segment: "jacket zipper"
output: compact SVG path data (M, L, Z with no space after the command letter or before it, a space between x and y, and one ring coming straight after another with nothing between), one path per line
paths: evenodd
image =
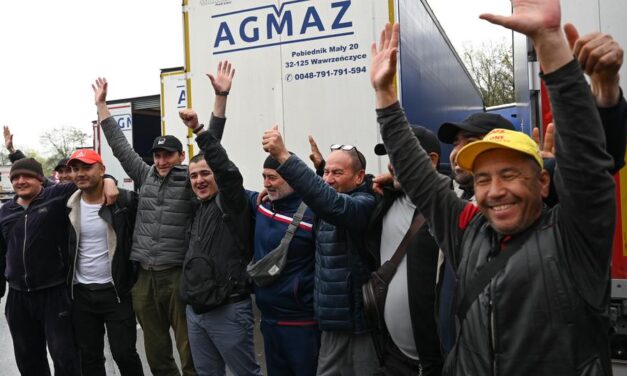
M117 233L116 236L116 243L114 248L111 253L113 254L110 259L110 264L111 282L115 292L118 304L121 303L121 299L120 299L116 285L114 280L113 265L113 260L117 246ZM118 209L112 213L111 218L111 223L108 223L105 219L101 217L106 224L109 230L109 226L114 234L116 232L115 231L113 227L113 216L121 210L119 209ZM109 243L107 237L107 247Z
M71 284L71 297L73 301L74 299L74 282L75 276L77 269L77 261L79 249L79 243L80 239L79 235L74 226L72 226L75 232L76 242L75 255L73 264L74 264L73 272L72 274L72 278L70 282Z
M110 267L111 279L111 283L114 289L116 296L117 302L120 303L121 303L121 299L120 299L116 285L114 280L113 267L113 257L115 256L112 256L110 260ZM107 227L108 226L114 227L112 225L107 223ZM116 243L116 247L117 249L117 245ZM116 250L112 251L115 252L115 251Z
M121 302L118 292L117 288L113 279L113 277L112 276L112 280L111 282L115 292L117 301L118 303L122 303Z
M496 368L495 345L495 341L494 318L494 311L492 295L492 285L491 283L489 289L490 294L489 307L489 316L490 324L489 322L490 334L490 345L492 353L492 376L496 376Z
M24 278L25 284L27 288L27 291L31 291L29 286L28 283L28 275L26 265L26 258L25 254L26 254L27 233L27 222L28 214L25 214L24 219L25 219L24 224L24 233L23 250L23 254L24 274Z

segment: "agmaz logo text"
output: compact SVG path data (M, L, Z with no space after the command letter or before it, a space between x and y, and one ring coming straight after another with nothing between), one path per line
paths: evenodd
M316 1L313 6L314 1L306 0L294 0L283 3L279 6L269 5L214 15L211 18L219 22L213 45L213 55L274 46L348 35L353 35L353 22L349 19L351 0L332 1Z

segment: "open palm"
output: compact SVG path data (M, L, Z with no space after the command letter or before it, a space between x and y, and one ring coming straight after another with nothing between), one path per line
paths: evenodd
M381 33L380 41L378 47L374 42L371 47L372 60L370 74L371 83L375 90L384 90L393 84L393 80L396 73L397 55L400 30L398 23L393 26L387 23L385 28Z

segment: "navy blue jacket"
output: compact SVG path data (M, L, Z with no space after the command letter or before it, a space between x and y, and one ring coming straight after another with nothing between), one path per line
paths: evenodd
M55 184L44 188L26 209L17 203L17 197L3 205L0 209L0 229L1 233L0 246L0 268L5 261L5 267L1 269L4 273L3 277L0 281L1 288L0 292L4 292L4 278L8 281L10 288L21 291L36 291L65 283L68 267L67 235L68 219L66 212L66 201L77 188L73 183Z
M279 324L283 321L288 321L292 324L299 322L303 324L312 324L314 319L313 297L314 283L315 245L312 228L313 224L313 212L308 208L305 212L302 220L292 239L288 252L286 266L274 283L268 286L262 287L255 286L256 303L261 311L263 319L275 321ZM251 209L255 223L254 250L254 260L258 261L279 245L294 215L302 201L298 194L292 194L279 200L263 202L260 206L255 205L258 193L249 191Z
M276 170L302 198L305 203L312 209L316 217L314 227L316 243L316 255L314 301L315 314L321 330L328 331L350 331L361 334L367 330L363 309L361 286L367 281L376 264L376 258L368 252L364 242L370 216L376 204L374 196L368 192L365 184L346 194L337 192L296 156L292 156Z

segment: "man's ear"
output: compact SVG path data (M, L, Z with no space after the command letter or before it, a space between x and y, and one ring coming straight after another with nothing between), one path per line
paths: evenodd
M356 181L357 185L361 185L364 182L365 176L366 175L365 170L361 169L361 171L360 169L356 175Z
M436 169L440 158L438 154L434 152L430 152L432 153L428 153L428 155L431 161L433 167Z

